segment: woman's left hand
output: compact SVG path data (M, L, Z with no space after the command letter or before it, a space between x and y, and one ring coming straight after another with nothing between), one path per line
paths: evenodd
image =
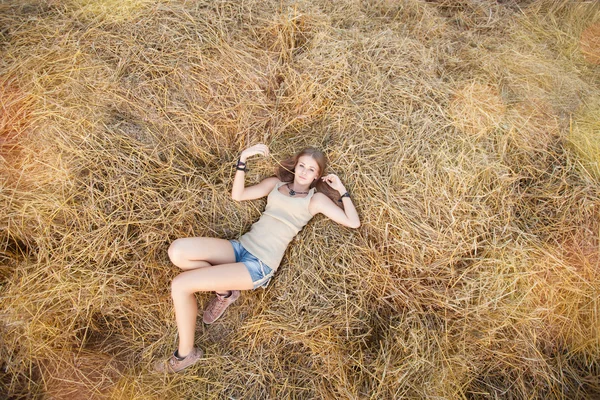
M337 191L341 194L345 194L346 190L340 179L337 175L333 174L329 174L327 175L322 177L321 179L325 182L333 189Z

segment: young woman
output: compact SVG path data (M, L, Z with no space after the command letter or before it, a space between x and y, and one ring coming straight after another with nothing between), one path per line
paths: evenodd
M194 364L203 357L202 349L194 347L194 341L197 312L197 303L193 293L201 291L216 291L216 297L208 304L203 316L204 323L211 324L222 315L226 308L240 297L240 291L253 289L267 285L280 263L288 244L315 214L321 213L338 223L353 228L359 227L360 223L358 215L348 193L338 177L333 174L323 175L326 168L326 159L323 153L313 148L304 149L294 157L282 162L275 177L270 177L253 186L245 187L246 160L255 155L269 156L269 148L263 144L258 144L243 151L237 164L231 197L236 201L251 200L268 196L266 208L260 219L252 226L250 231L236 240L197 237L178 239L172 243L168 251L171 261L184 271L174 278L171 286L179 338L178 348L170 358L155 365L155 369L160 372L177 372Z

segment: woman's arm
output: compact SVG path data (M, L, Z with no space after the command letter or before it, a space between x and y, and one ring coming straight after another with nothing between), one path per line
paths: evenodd
M233 200L240 201L257 199L266 196L273 188L279 180L274 177L267 178L256 185L245 187L245 171L241 170L236 170L231 195ZM263 144L258 144L243 151L240 156L240 162L245 163L248 158L259 153L264 156L269 156L269 150L267 146Z
M360 225L360 219L351 199L347 197L342 198L344 209L342 209L335 204L333 202L329 197L321 193L315 193L309 207L309 209L313 215L321 213L336 222L351 228L358 228ZM338 191L341 195L347 192L337 175L330 174L321 178L334 189Z

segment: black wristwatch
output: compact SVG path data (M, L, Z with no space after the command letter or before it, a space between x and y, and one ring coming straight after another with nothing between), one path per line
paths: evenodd
M343 198L346 197L350 198L350 196L349 192L346 191L345 193L341 195L340 200L339 198L338 202L342 202Z
M248 171L248 169L245 162L241 162L241 159L238 159L236 166L236 170L238 170L246 172Z

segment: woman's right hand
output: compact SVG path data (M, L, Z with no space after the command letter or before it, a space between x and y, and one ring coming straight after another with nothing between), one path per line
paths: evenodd
M248 158L254 155L259 154L265 156L265 157L269 155L269 150L267 146L263 144L258 144L253 146L252 146L242 151L241 155L240 156L240 160L241 162L245 162Z

